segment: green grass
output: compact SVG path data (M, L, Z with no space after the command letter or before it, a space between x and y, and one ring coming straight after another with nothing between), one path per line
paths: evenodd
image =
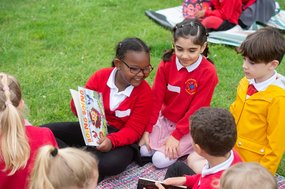
M99 1L89 0L5 0L0 0L0 71L9 73L17 77L22 86L25 101L30 110L28 118L33 124L38 125L55 121L76 121L69 108L70 93L68 89L83 85L92 73L100 68L110 66L114 53L115 43L127 37L139 37L151 46L151 63L156 67L147 80L151 84L158 64L165 49L169 49L172 43L171 33L153 22L144 15L144 11L150 9L156 10L180 5L181 0L147 0L143 1L125 0L103 0ZM212 103L213 106L227 108L234 99L237 85L243 75L241 67L243 58L236 54L233 47L210 44L211 58L215 62L220 80L215 92ZM277 68L280 73L285 74L285 61ZM285 176L285 164L283 157L282 168L278 172ZM285 9L285 3L281 3L281 7Z

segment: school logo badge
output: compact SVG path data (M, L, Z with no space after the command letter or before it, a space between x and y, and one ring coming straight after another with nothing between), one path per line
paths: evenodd
M196 80L194 79L188 79L185 83L186 87L185 88L186 92L190 94L190 95L194 95L197 91L197 89L198 85Z

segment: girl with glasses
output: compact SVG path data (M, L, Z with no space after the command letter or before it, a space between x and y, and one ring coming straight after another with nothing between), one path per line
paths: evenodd
M162 62L160 62L152 88L154 99L152 110L152 116L144 134L139 143L141 155L151 157L154 165L159 168L164 168L169 166L175 162L178 158L193 152L191 144L191 138L189 132L189 117L198 109L205 106L209 106L212 98L215 87L218 83L218 79L215 67L207 58L208 49L207 44L207 35L205 27L197 20L184 20L173 29L173 42L174 48L164 54Z
M137 141L140 139L149 120L151 112L149 110L152 104L151 90L145 79L149 75L152 70L150 63L150 56L149 47L141 40L137 38L127 38L117 44L115 51L115 56L113 60L111 68L104 68L97 71L90 77L85 86L85 88L93 90L102 94L106 119L108 126L108 135L99 140L99 146L86 148L98 156L99 164L99 182L106 176L114 175L122 172L137 156L136 151L139 155ZM85 145L78 122L66 122L64 123L56 123L45 125L51 129L59 142L60 146L85 146ZM73 100L71 102L71 109L76 116L76 111Z

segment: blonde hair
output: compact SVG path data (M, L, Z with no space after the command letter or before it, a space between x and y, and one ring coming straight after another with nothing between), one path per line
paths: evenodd
M236 164L228 169L222 174L220 182L220 189L241 189L239 188L248 189L258 189L262 188L267 189L278 189L278 187L277 183L275 179L269 171L258 163L247 163L243 162L245 163L240 163Z
M58 149L50 145L47 145L40 148L39 152L35 161L34 169L31 174L30 180L29 189L59 189L67 187L75 186L84 188L88 186L92 179L98 179L98 170L97 161L91 153L78 149L70 147Z
M9 171L8 175L12 175L18 170L25 167L30 156L30 148L26 134L24 124L24 119L22 113L18 109L19 104L21 103L22 97L21 89L19 84L17 80L12 76L4 73L0 73L0 144L1 148L0 161L3 161L5 165L4 170L0 171Z

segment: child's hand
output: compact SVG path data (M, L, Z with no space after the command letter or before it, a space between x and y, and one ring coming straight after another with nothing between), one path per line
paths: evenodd
M171 159L176 159L178 157L178 153L179 141L176 139L171 135L172 136L170 136L166 139L165 146L165 155Z
M166 185L179 186L184 186L186 183L186 177L172 177L174 178L169 178L163 181L162 183ZM166 189L158 182L155 183L155 184L158 188L159 189Z
M151 149L149 145L149 132L144 132L144 133L140 140L138 144L139 144L139 146L147 145L146 146L149 151L151 151Z
M99 146L97 146L97 150L101 151L102 152L107 152L111 150L112 148L112 144L111 140L107 137L102 137L104 138L100 138L98 142Z
M200 10L202 11L199 11L195 13L195 17L199 18L204 17L205 13L205 10Z
M165 189L159 182L155 182L155 186L159 189Z
M186 183L186 177L173 177L172 178L168 178L162 182L164 183L162 184L177 186L184 186Z

